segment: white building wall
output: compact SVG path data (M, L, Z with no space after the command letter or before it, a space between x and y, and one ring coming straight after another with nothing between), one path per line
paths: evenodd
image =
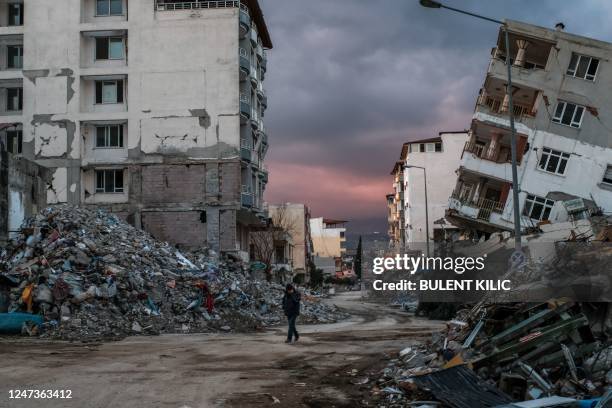
M441 133L442 145L442 152L409 152L406 161L406 165L424 167L427 173L427 194L428 198L430 238L433 242L434 229L454 229L454 226L447 222L443 225L434 224L436 220L444 219L445 212L448 207L449 199L456 184L456 171L459 165L463 148L468 139L468 133ZM405 168L404 173L404 181L406 188L404 195L405 227L408 249L424 250L426 241L426 225L424 171L417 168Z

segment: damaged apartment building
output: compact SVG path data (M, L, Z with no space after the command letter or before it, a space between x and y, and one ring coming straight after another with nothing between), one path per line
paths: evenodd
M516 123L520 218L522 230L526 230L541 224L570 221L612 211L612 93L612 44L567 33L561 23L554 30L509 20L510 50L506 50L502 30L493 50L485 81L478 98L470 131L470 137L463 150L456 186L449 203L447 219L477 236L498 231L513 231L513 205L510 139L509 104L505 93L507 82L506 59L510 57L513 83L513 113Z
M147 230L157 238L187 247L208 246L216 250L248 256L249 229L266 217L262 198L268 178L264 160L268 147L268 138L263 123L267 100L263 85L267 64L266 52L272 45L258 0L233 1L119 0L0 0L0 114L4 125L11 125L15 153L50 169L52 178L47 191L47 202L103 207L120 215L137 227Z

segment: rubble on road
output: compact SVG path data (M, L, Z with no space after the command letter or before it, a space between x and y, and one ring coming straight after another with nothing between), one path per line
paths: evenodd
M284 287L278 284L254 280L249 277L248 265L230 258L219 259L213 252L182 253L167 243L157 241L147 233L131 226L118 217L103 210L54 205L25 223L18 238L0 250L0 318L8 312L23 312L44 316L44 323L38 325L26 320L20 330L31 335L72 340L121 338L129 335L171 333L194 333L217 331L243 331L256 329L284 322L281 303ZM330 323L347 316L341 310L320 301L320 295L304 290L300 323Z
M447 322L447 329L441 333L436 333L429 343L400 350L398 357L390 361L371 391L381 407L440 406L455 408L482 407L579 407L612 406L612 303L575 303L561 298L540 304L517 304L481 303L469 309L460 310L455 319Z

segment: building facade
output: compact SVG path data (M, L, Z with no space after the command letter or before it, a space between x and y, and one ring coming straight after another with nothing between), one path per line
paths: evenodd
M554 30L509 20L510 51L505 49L503 32L500 32L474 112L469 141L465 144L459 169L457 183L449 203L448 218L456 225L471 231L478 236L497 231L513 231L512 175L510 157L510 132L508 99L505 95L507 76L505 60L510 57L512 64L514 115L516 123L520 218L522 230L544 223L570 221L601 212L612 212L612 96L609 91L612 86L612 44L567 33L561 24Z
M426 230L426 218L428 218L431 248L434 242L449 239L457 231L457 227L446 220L445 215L448 208L448 198L452 193L456 183L456 170L459 166L461 154L468 137L467 130L456 132L440 132L438 137L411 141L403 144L400 159L394 166L392 173L394 194L387 195L390 243L390 249L395 252L416 251L425 251L427 239ZM425 176L427 180L428 217L425 211Z
M292 249L290 258L295 282L308 283L310 280L309 270L313 260L313 245L310 228L311 213L308 205L297 203L286 203L278 205L269 205L268 209L270 217L273 220L282 216L286 221L289 226L288 231L291 237Z
M319 217L310 219L310 229L312 238L314 255L314 261L315 265L318 269L322 269L324 274L328 275L332 275L342 270L342 264L346 251L346 237L345 237L347 221Z
M135 226L147 230L157 238L188 247L208 246L219 251L248 254L248 235L250 227L259 224L264 215L262 198L268 175L263 163L268 145L268 138L262 120L267 103L263 82L267 67L265 49L273 47L257 0L234 1L118 0L29 0L25 2L1 0L0 5L0 68L0 120L15 127L19 154L51 169L53 177L47 192L48 203L66 203L104 207L124 217Z
M406 245L405 234L404 191L404 162L397 160L390 174L393 178L393 193L387 195L388 217L389 250L393 251L401 251Z
M422 140L412 141L404 144L400 158L403 165L404 199L402 203L404 217L403 222L404 235L407 250L425 251L427 239L427 217L429 222L429 230L430 250L433 251L434 242L439 242L451 238L457 231L457 227L446 220L445 215L448 208L448 199L451 195L455 187L456 171L459 165L462 150L468 139L468 131L440 132L438 137ZM426 218L425 204L425 196L426 192L429 213ZM427 192L425 190L425 176L427 180Z

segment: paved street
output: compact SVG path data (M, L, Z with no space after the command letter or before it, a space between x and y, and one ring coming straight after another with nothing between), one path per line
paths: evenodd
M338 324L302 326L300 344L284 345L284 331L280 328L254 334L203 335L165 335L157 337L132 337L119 342L87 345L60 343L46 343L36 340L4 341L0 343L0 379L0 407L40 407L40 400L8 400L8 389L72 389L73 400L45 400L46 407L267 407L277 401L276 406L310 407L327 406L355 406L367 395L370 387L351 384L378 370L386 363L380 357L386 352L396 351L416 340L427 338L433 330L441 327L441 323L414 319L393 309L361 301L359 292L349 292L335 296L330 301L351 312L352 318Z

